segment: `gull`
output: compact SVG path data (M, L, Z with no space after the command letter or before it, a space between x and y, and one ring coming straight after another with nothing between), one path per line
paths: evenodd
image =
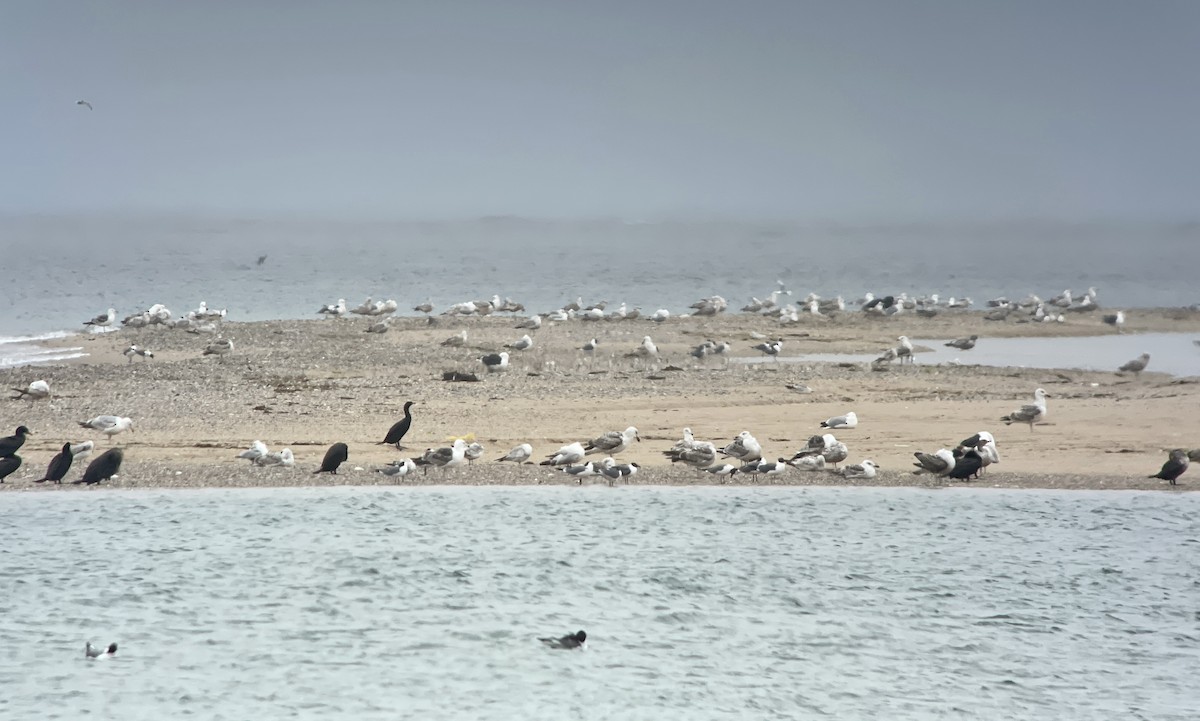
M696 447L697 443L694 438L693 432L690 428L686 427L682 431L682 438L673 445L671 451L689 450Z
M346 303L344 298L339 298L335 304L330 304L324 305L316 312L319 314L335 317L341 317L347 313Z
M631 442L641 440L636 427L631 426L622 431L610 431L588 442L584 448L586 456L595 453L603 453L611 455L615 455L626 449Z
M90 642L85 643L85 658L92 658L112 657L117 653L118 643L111 643L104 649L92 646Z
M661 323L667 321L670 317L670 313L668 309L660 308L655 311L649 318L652 322Z
M599 475L599 473L595 468L593 462L589 461L581 465L569 466L561 467L560 470L570 476L580 479L584 477L595 475Z
M611 458L606 458L599 469L599 473L607 478L610 486L615 484L616 481L623 478L627 479L638 472L640 465L636 463L622 464L614 464Z
M788 463L799 470L811 472L820 471L825 469L826 461L823 455L819 454L803 456L799 458L794 458Z
M585 455L585 451L582 443L578 442L563 445L559 450L552 454L546 456L547 460L542 461L539 465L562 466L577 463L583 459Z
M779 458L773 462L764 460L759 462L757 471L767 476L772 477L784 474L790 466L785 458Z
M581 346L580 350L585 353L590 354L594 353L598 345L596 338L593 338L582 346Z
M128 359L129 363L132 363L134 356L140 356L147 360L154 357L153 352L147 349L141 348L135 344L132 344L122 352Z
M540 328L543 322L541 315L533 315L514 326L518 329L527 329L536 330Z
M232 339L217 338L204 349L202 355L216 355L223 362L224 356L232 352L234 348Z
M81 427L93 429L101 432L108 436L111 443L113 436L128 430L133 431L133 421L127 417L120 417L112 415L100 415L88 421L78 422Z
M736 458L746 463L762 459L761 453L762 449L758 441L747 431L741 431L731 444L720 450L723 454Z
M523 443L514 447L504 456L498 459L497 462L512 461L518 464L523 464L529 460L532 456L533 451L531 445L527 443Z
M782 350L783 340L784 339L780 338L774 341L767 341L753 346L753 349L758 350L765 356L777 357Z
M86 107L89 111L94 110L90 102L86 100L81 99L76 101L75 105ZM115 644L114 649L115 651Z
M109 308L107 312L98 315L90 320L83 322L84 325L98 327L110 327L116 320L117 314L115 308Z
M294 466L294 455L290 448L285 448L278 452L270 452L254 460L253 463L258 466L271 466L280 465L286 467L290 467Z
M150 325L151 320L151 315L147 310L141 313L129 316L122 320L122 326L140 330Z
M832 417L820 423L820 428L839 429L851 429L857 427L858 420L855 412L850 412L844 415Z
M848 458L848 448L846 444L837 440L832 434L825 434L822 438L824 442L824 448L821 453L827 462L835 466Z
M645 358L656 358L658 355L658 348L652 340L650 336L644 336L638 347L632 352L626 355L626 357Z
M1122 328L1125 322L1125 315L1123 310L1119 310L1114 314L1104 315L1102 318L1103 322L1116 328L1118 332L1122 332Z
M582 321L596 322L604 319L605 315L603 309L597 307L593 307L579 312L577 317Z
M1171 485L1177 485L1177 478L1186 471L1189 465L1189 455L1187 451L1182 449L1175 449L1169 452L1169 457L1158 473L1148 478L1156 478L1169 481Z
M970 335L970 336L957 339L948 342L944 344L947 347L951 347L963 350L969 350L975 347L978 336L976 335Z
M1019 422L1028 423L1032 433L1034 424L1044 421L1048 412L1046 400L1047 395L1043 388L1037 388L1034 393L1035 400L1033 404L1024 405L999 419L1008 424Z
M364 332L371 333L382 334L389 331L391 322L391 318L387 318L374 323L367 328Z
M367 297L363 303L356 307L348 310L351 313L361 315L370 315L373 309L373 300L371 297Z
M826 443L823 435L813 435L808 440L805 447L796 452L791 460L794 461L808 457L819 456L825 449Z
M432 312L433 308L432 304L427 301L413 307L414 311L420 312L428 314Z
M502 352L500 353L487 354L479 358L489 373L494 372L502 372L508 370L509 364L509 352Z
M375 470L389 477L405 477L415 469L416 465L412 459L408 458L396 460L385 466Z
M878 467L874 462L868 459L859 464L848 466L842 469L842 475L848 479L853 478L871 479L875 477Z
M434 449L427 449L420 459L415 460L416 465L423 466L434 466L444 470L462 465L465 461L466 441L460 438L455 440L451 446Z
M47 381L39 379L31 382L26 389L22 389L14 387L11 389L18 393L14 398L20 398L27 397L31 400L40 400L48 398L51 392L50 387Z
M253 466L257 460L268 454L269 450L265 443L260 440L255 440L248 449L238 454L237 458L248 460Z
M704 469L712 465L716 460L717 451L713 444L705 442L693 442L690 447L666 450L662 453L673 463L682 462L695 468Z
M730 464L727 463L715 466L704 469L706 472L722 478L726 478L731 477L738 472L738 468Z
M442 341L440 345L447 347L461 347L465 345L467 340L467 331L464 327L458 335L452 336Z
M906 362L913 362L913 345L907 336L901 336L898 338L900 345L895 348L896 354L900 359L902 364Z
M482 457L484 452L484 446L477 442L471 442L464 450L464 457L468 464Z
M70 449L72 454L78 461L88 457L93 451L95 446L95 442L91 440L71 444Z
M385 315L389 315L395 312L398 308L398 303L393 299L387 299L386 301L374 303L371 315L376 316Z
M918 451L913 454L917 461L914 465L918 469L915 474L926 472L941 476L945 475L954 469L956 461L954 453L948 449L942 448L934 454L930 454Z
M587 636L585 631L580 630L576 633L557 638L551 637L546 637L538 638L541 642L554 649L581 649L585 647Z
M959 443L957 451L961 453L968 449L975 449L980 457L983 469L994 463L999 463L1000 460L994 437L990 432L981 431Z
M1137 358L1126 363L1119 367L1118 373L1131 372L1138 376L1146 367L1150 359L1150 354L1144 353Z
M505 347L520 351L524 351L534 346L534 343L531 337L527 333L513 343L504 345Z

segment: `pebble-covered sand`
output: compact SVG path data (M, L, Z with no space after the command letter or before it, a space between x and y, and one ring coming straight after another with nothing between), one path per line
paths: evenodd
M169 488L324 485L503 484L575 483L547 467L494 462L517 443L530 442L539 461L563 444L634 425L643 439L617 458L642 464L634 484L712 484L718 479L697 470L671 465L662 455L689 426L697 438L723 445L744 429L755 434L769 457L790 457L828 417L855 410L860 422L856 429L833 432L850 447L850 463L870 458L883 468L877 479L848 481L839 475L791 470L762 484L1125 489L1172 489L1163 481L1148 479L1166 460L1165 449L1200 447L1200 383L1149 372L1137 377L1113 373L944 365L914 364L743 363L758 356L752 332L785 339L781 358L810 353L879 353L903 334L914 337L1089 335L1115 332L1096 313L1073 316L1064 324L987 322L980 312L946 312L934 318L872 318L855 312L783 326L769 318L736 313L707 318L548 323L536 331L517 330L515 318L403 317L386 334L364 333L372 319L225 323L221 333L235 342L235 352L221 358L200 354L212 337L155 327L63 339L57 345L83 345L90 356L64 365L2 370L0 380L9 389L43 377L55 393L50 401L6 400L2 429L27 424L34 434L20 452L26 463L0 490L74 490L86 462L73 467L65 485L34 484L64 441L97 440L97 454L110 444L101 434L79 427L78 422L104 413L133 417L136 430L113 439L126 451L121 474L100 488ZM934 452L981 430L994 432L1002 461L970 484L912 474L913 451ZM487 454L469 468L390 479L373 471L385 463L464 436L484 444ZM1200 331L1200 312L1165 309L1129 312L1125 332ZM255 439L294 450L295 468L254 467L235 457ZM1032 399L1037 386L1051 394L1046 424L1005 426L998 418ZM487 374L477 359L528 332L536 342L532 350L514 351L508 373ZM377 443L402 414L404 400L417 401L405 453ZM313 475L327 447L338 440L349 444L350 459L337 476ZM706 338L733 343L732 358L697 361L687 351ZM656 363L625 357L649 334L661 351ZM132 342L153 350L154 358L129 361L120 353ZM1190 469L1176 489L1200 488L1200 470ZM446 371L477 374L479 382L443 382ZM466 347L442 347L440 341L467 329ZM595 336L600 347L590 359L578 348ZM755 483L736 475L729 483Z

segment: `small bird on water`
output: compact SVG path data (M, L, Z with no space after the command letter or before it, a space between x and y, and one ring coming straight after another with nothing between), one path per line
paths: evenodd
M115 642L110 644L105 650L94 646L88 641L85 645L85 658L113 657L117 652L118 646Z
M558 638L552 637L542 637L538 639L551 648L558 649L580 649L585 647L587 636L585 631L581 630L574 634L569 634Z

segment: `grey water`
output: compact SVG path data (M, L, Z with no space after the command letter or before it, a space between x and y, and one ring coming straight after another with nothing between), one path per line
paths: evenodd
M1200 494L973 490L720 488L424 488L414 489L278 489L0 494L0 647L0 718L162 718L477 719L835 718L840 719L1194 719L1200 698L1193 674L1200 665ZM553 651L536 639L582 629L590 635L585 652ZM114 659L89 662L81 651L86 641L120 646Z
M396 299L404 311L428 299L438 306L500 294L524 303L530 312L549 311L575 298L682 312L698 298L720 293L737 309L754 296L765 297L781 279L801 297L810 292L856 299L865 293L968 296L979 306L987 297L1035 294L1049 297L1071 287L1077 294L1094 285L1104 307L1186 306L1200 301L1192 273L1200 259L1200 223L926 223L855 225L832 223L703 221L535 220L508 217L420 222L348 222L97 216L0 216L0 246L4 251L4 282L0 286L0 338L82 329L81 323L113 306L122 317L162 302L179 316L204 300L213 308L228 308L230 320L316 317L316 309L343 296L353 305L367 296Z
M1200 376L1200 347L1197 334L1175 333L1114 334L1109 335L1076 337L1066 337L981 338L972 350L966 351L945 347L946 339L912 339L913 344L930 350L914 354L915 362L923 365L949 363L1001 367L1054 368L1115 372L1120 366L1144 353L1152 355L1146 371L1181 376ZM806 353L801 349L797 354L779 358L764 357L737 358L735 362L755 364L830 362L870 362L879 357L879 353L867 354ZM800 340L791 345L803 347L804 340Z

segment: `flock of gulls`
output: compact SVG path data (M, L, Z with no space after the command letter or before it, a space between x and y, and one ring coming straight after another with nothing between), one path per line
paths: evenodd
M662 453L668 460L723 479L738 474L773 478L791 470L836 472L847 478L872 479L881 468L872 459L845 466L850 450L830 432L812 436L804 447L784 455L764 454L761 443L747 430L726 443L700 441L686 428L681 439ZM637 463L618 463L614 458L642 439L634 426L567 444L538 459L530 443L519 444L494 461L521 464L539 462L579 481L594 477L613 483L632 477L640 468ZM524 318L515 326L526 332L499 351L477 357L488 373L507 371L513 355L535 347L534 332L546 323L645 320L658 324L673 317L663 307L645 315L623 303L610 310L606 301L586 306L580 298L553 311ZM138 330L154 326L214 337L200 353L221 358L235 351L233 341L219 333L228 311L201 304L178 318L162 303L121 319L112 307L83 324L97 328L123 327ZM962 480L977 477L1000 458L994 435L982 430L966 440L930 453L916 452L916 471ZM987 301L989 320L1001 320L1017 315L1018 321L1063 322L1063 313L1095 311L1099 308L1094 287L1077 297L1068 290L1046 301L1034 295L1015 302L1000 298ZM399 459L377 470L387 476L402 478L421 468L448 471L479 460L486 454L482 444L457 438L445 446L426 449L422 454ZM741 311L775 317L783 324L794 322L802 312L818 317L847 311L844 298L823 299L813 293L797 304L787 301L793 293L781 283L763 299L753 298ZM869 293L855 302L863 313L889 316L909 312L928 317L943 311L971 308L971 299L874 295ZM344 299L319 307L317 314L335 319L358 315L373 320L365 332L386 333L398 308L397 301L368 299L351 308ZM525 312L524 305L495 294L491 299L453 303L441 313L446 317ZM62 482L77 459L89 457L94 442L64 443L40 481ZM273 451L257 440L237 456L255 466L294 466L297 460L289 447ZM76 483L94 484L117 475L123 460L121 448L111 448L93 460ZM1039 387L1031 402L998 419L1006 424L1021 423L1033 427L1047 418L1046 392ZM0 482L19 468L22 460L16 454L30 430L22 425L13 436L0 440ZM111 438L135 427L132 418L103 414L78 424ZM913 363L914 346L906 336L899 336L897 344L885 350L874 363ZM1173 483L1198 453L1174 450L1158 476ZM412 400L404 405L404 415L379 442L403 449L401 442L412 426ZM345 442L331 445L315 473L336 473L350 453ZM690 305L691 315L712 316L728 311L725 299L715 294ZM706 340L689 351L696 359L727 356L732 346L726 341ZM26 388L13 388L20 398L39 401L52 395L46 380L35 380ZM818 424L823 431L852 430L858 426L857 414L849 412ZM627 358L657 360L659 351L650 334L626 354ZM766 357L779 358L785 340L760 335L761 341L751 347ZM132 342L123 353L130 361L154 359L153 351ZM1149 363L1148 353L1121 366L1119 372L1141 373ZM980 337L974 334L945 344L965 351L974 348ZM466 347L466 328L440 342L445 347ZM1124 323L1123 310L1102 319L1120 331ZM578 349L592 355L600 344L594 336ZM413 309L431 315L433 304L424 302Z

